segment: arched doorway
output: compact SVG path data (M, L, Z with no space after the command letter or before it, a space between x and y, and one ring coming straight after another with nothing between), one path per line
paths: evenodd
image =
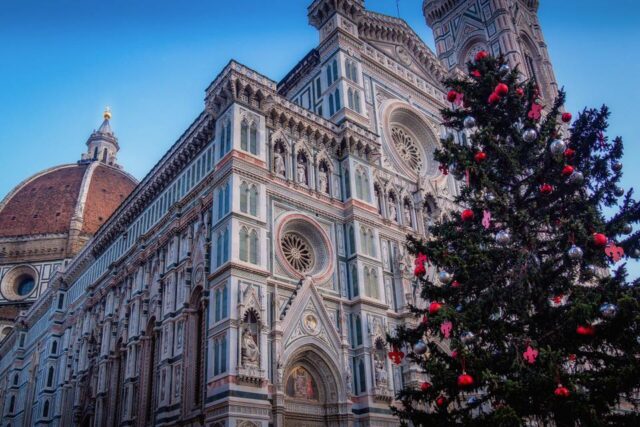
M327 358L323 351L313 346L306 346L295 353L290 359L284 372L283 381L283 386L285 398L285 406L284 427L305 427L348 426L347 404L343 384L338 370L331 360Z

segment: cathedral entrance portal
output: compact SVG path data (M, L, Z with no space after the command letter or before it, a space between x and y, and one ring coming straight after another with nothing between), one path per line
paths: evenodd
M314 350L300 351L287 365L283 379L283 385L285 397L285 406L284 427L307 427L348 426L346 414L341 414L345 409L345 402L340 402L341 394L339 389L341 383L336 377L337 371L331 368L327 362Z

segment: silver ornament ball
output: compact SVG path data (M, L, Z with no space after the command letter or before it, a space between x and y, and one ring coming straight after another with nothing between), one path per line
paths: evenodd
M463 332L460 336L460 339L463 344L469 344L474 342L476 338L474 333L470 331L465 331L467 332Z
M476 126L476 121L474 117L472 116L468 116L464 118L463 122L463 126L468 129L470 129Z
M633 227L629 223L625 223L622 229L624 234L629 234L633 231Z
M425 354L427 351L427 345L421 340L420 340L416 342L413 347L413 350L416 354L421 355Z
M495 238L497 243L501 245L505 245L509 243L511 239L510 233L506 230L502 230L497 233Z
M470 406L476 406L479 402L479 401L478 397L474 396L472 396L467 399L467 405Z
M615 187L614 192L614 194L618 197L620 197L624 195L625 193L624 189L620 187Z
M568 257L574 260L578 260L582 258L583 254L583 252L581 248L575 245L572 245L570 249L568 251Z
M495 195L493 193L489 192L485 194L485 200L488 202L493 202L495 199Z
M438 275L439 281L443 283L444 284L449 284L452 280L452 276L449 272L445 271L440 271Z
M622 170L623 166L623 165L621 162L617 161L613 163L611 167L614 172L619 172Z
M522 136L524 140L524 141L529 143L534 142L537 138L538 134L536 130L530 128L523 131Z
M566 147L566 145L564 141L558 139L553 141L552 141L550 145L549 144L549 149L551 153L554 157L558 157L563 155L565 151Z
M598 271L596 266L592 264L588 264L585 269L585 273L589 276L596 276Z
M640 249L635 249L634 252L634 257L636 258L640 258Z
M584 180L584 176L582 172L578 171L574 171L569 177L568 182L571 184L581 184Z
M601 315L605 318L610 319L616 316L618 309L618 307L614 304L608 303L604 303L599 307L599 311Z
M505 63L499 67L499 71L502 73L506 73L510 71L510 67L509 65Z

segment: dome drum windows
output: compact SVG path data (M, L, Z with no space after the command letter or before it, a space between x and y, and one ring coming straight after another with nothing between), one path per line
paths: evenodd
M32 295L37 287L38 279L38 274L35 269L26 265L15 267L5 274L2 280L0 287L3 296L8 300L17 301L22 300Z

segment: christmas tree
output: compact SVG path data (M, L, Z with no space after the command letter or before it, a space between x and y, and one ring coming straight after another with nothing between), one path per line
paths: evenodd
M543 106L534 81L526 81L516 69L511 69L503 58L494 58L481 51L468 65L469 76L446 80L451 108L442 111L445 125L451 132L434 155L444 173L451 173L464 184L457 201L461 211L450 213L432 227L427 241L408 236L408 249L415 257L415 273L425 305L411 307L417 321L390 333L390 357L395 363L416 364L425 377L423 383L402 388L392 409L404 422L419 425L563 426L640 425L637 402L640 385L640 310L638 281L629 282L624 262L631 255L636 258L640 252L640 234L631 228L640 218L640 204L618 185L622 171L623 140L606 137L608 108L586 109L572 122L571 114L563 111L564 94L562 90L553 105ZM454 142L453 133L465 131L469 136L464 143Z

